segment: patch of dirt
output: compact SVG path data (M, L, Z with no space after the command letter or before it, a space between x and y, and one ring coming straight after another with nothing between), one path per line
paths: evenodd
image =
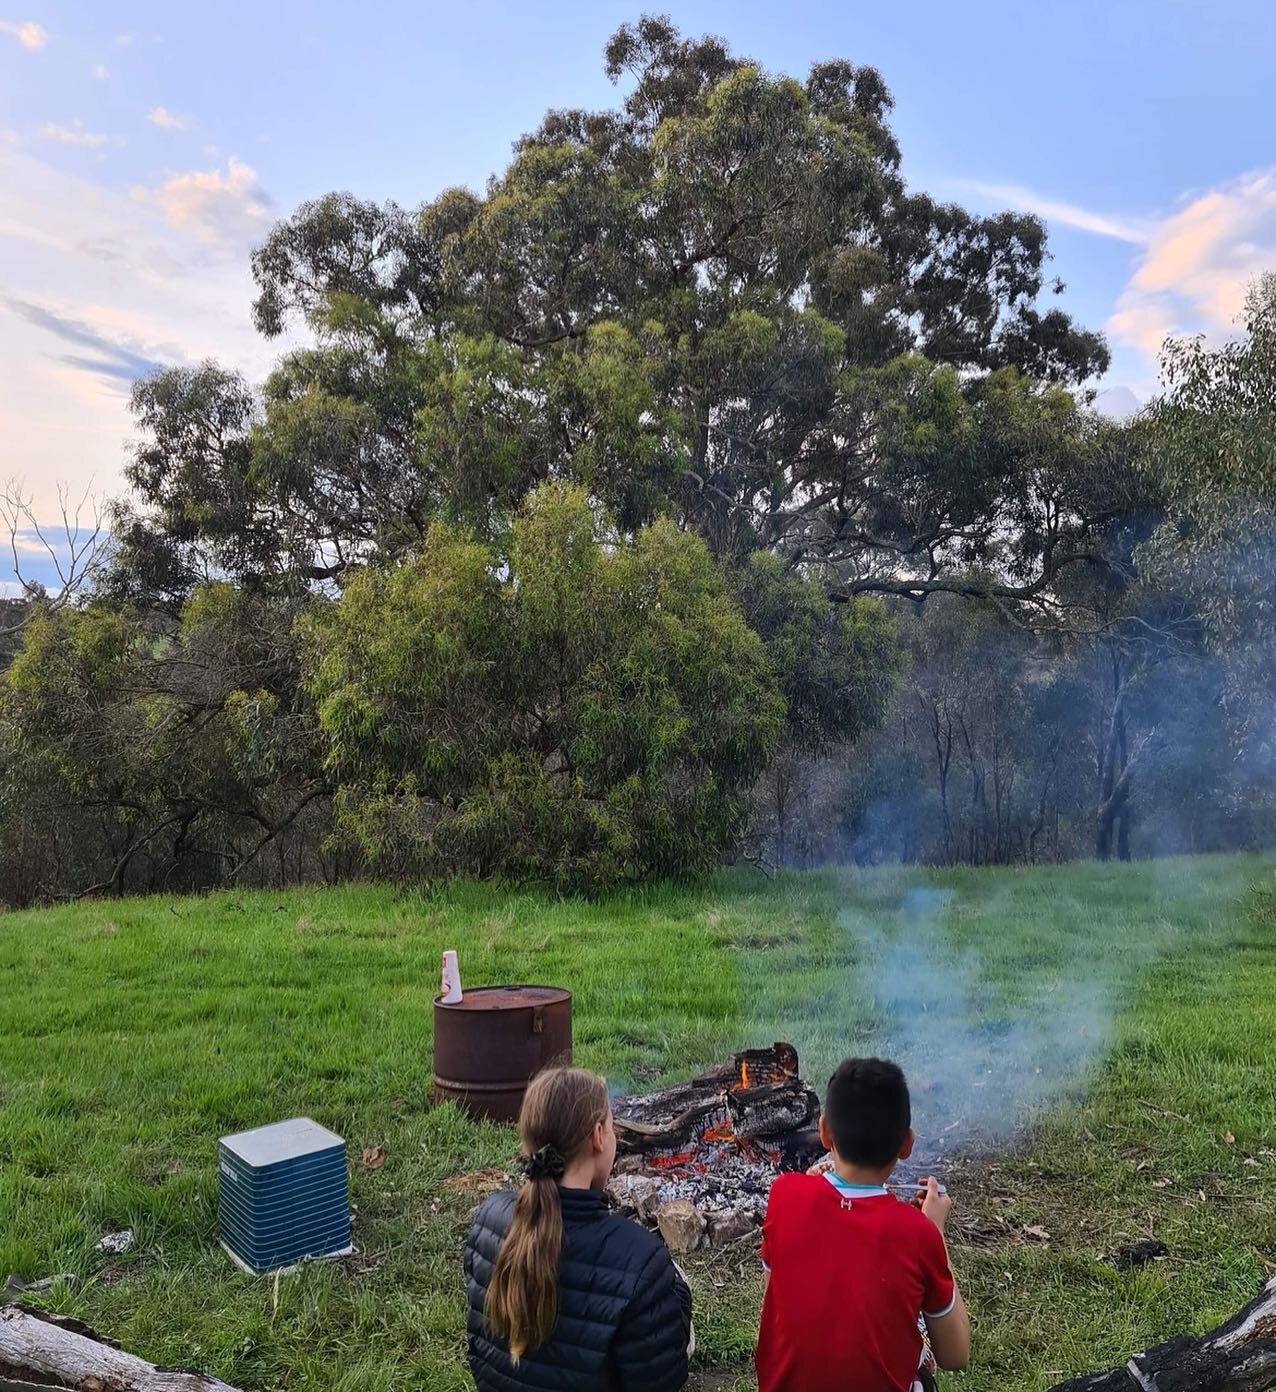
M381 1268L385 1262L397 1249L393 1246L384 1249L372 1250L357 1249L355 1253L336 1259L336 1263L347 1276L355 1280L371 1276Z
M442 1191L462 1193L483 1196L497 1192L510 1186L510 1177L503 1169L491 1168L454 1176L441 1182L438 1187Z
M1039 1166L1031 1159L984 1156L947 1156L936 1171L955 1201L948 1231L952 1244L984 1250L1024 1246L1048 1246L1066 1234L1070 1240L1085 1232L1093 1220L1091 1214L1069 1202L1069 1187L1051 1175L1031 1173Z
M741 1363L734 1366L693 1370L686 1386L689 1392L718 1392L735 1387L743 1380L749 1386L754 1386L752 1363Z
M161 1164L157 1163L147 1166L143 1173L143 1181L148 1187L155 1188L162 1186L166 1181L182 1173L184 1168L180 1161L174 1159Z
M716 1291L724 1291L761 1277L759 1253L761 1234L760 1229L755 1229L744 1237L722 1247L702 1247L693 1252L679 1256L677 1260L689 1273L693 1273L698 1288L711 1287Z
M1127 1244L1118 1249L1113 1256L1113 1263L1118 1270L1127 1270L1155 1261L1163 1259L1169 1255L1169 1250L1163 1242L1153 1239L1144 1240Z
M634 1085L653 1086L664 1076L662 1069L656 1066L639 1064L635 1066L629 1071Z

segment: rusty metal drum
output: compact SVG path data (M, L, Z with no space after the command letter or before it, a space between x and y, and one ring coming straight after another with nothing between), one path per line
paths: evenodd
M434 1100L454 1100L470 1114L508 1122L516 1119L529 1081L539 1070L554 1064L570 1064L572 1048L572 993L562 988L532 985L511 985L469 989L455 1005L434 1000Z

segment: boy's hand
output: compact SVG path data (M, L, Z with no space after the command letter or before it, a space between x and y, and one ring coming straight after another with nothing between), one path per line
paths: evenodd
M937 1179L932 1176L925 1181L924 1186L919 1186L920 1207L923 1214L933 1222L943 1234L952 1209L952 1199L947 1193L941 1193Z
M827 1154L808 1168L807 1174L815 1176L826 1174L832 1171L834 1167L834 1161L831 1154Z

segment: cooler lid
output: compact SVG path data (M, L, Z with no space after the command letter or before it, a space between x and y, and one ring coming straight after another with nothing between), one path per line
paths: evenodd
M221 1144L255 1169L345 1145L342 1138L306 1116L264 1126L222 1138Z

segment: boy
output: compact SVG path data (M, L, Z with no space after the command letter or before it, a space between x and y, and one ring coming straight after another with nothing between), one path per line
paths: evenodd
M762 1259L768 1273L756 1359L759 1392L910 1392L918 1378L924 1345L919 1322L923 1320L937 1364L946 1370L965 1367L970 1353L970 1325L964 1302L951 1274L943 1231L952 1203L930 1178L914 1203L899 1202L884 1186L897 1162L910 1156L914 1144L909 1093L900 1067L877 1059L850 1059L839 1065L830 1082L820 1123L820 1141L833 1153L826 1173L781 1175L773 1184L763 1230Z

